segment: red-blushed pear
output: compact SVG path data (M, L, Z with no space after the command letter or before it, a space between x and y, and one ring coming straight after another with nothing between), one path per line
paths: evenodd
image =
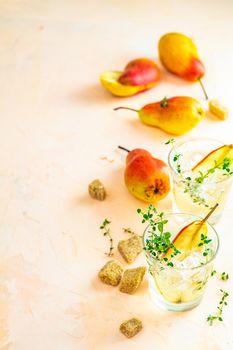
M167 99L166 97L162 100L157 102L148 104L143 107L139 111L128 107L120 107L114 108L114 110L125 109L131 110L138 113L139 118L144 124L159 128L165 131L170 134L177 135L181 135L189 131L198 124L203 117L205 113L200 102L193 98L188 96L177 96Z
M201 80L205 73L205 69L204 65L200 59L197 48L195 44L192 39L185 35L181 33L172 32L164 35L160 38L158 46L159 53L160 59L165 68L174 74L184 79L191 81L199 81L205 95L206 99L208 99L207 95Z
M140 154L140 156L151 157L150 151L149 153L147 150L141 149L135 149L131 151L130 152L127 148L120 146L118 146L118 148L127 152L128 152L128 154L126 160L126 164L127 164L133 160L134 158L139 156Z
M149 59L145 58L140 58L142 59L136 59L128 63L125 68L124 71L119 78L118 81L119 82L124 85L138 86L151 84L152 83L158 82L160 78L160 71L158 67L155 63L155 62Z
M151 60L146 58L140 58L132 61L127 64L123 72L117 71L106 71L100 75L100 79L102 86L114 95L122 97L131 96L143 91L150 89L156 85L160 79L160 70L158 66Z
M206 156L192 168L192 172L195 174L199 175L201 171L204 175L209 169L212 169L224 163L224 159L228 159L230 166L233 162L233 144L228 144L230 145L224 145L216 149L211 152Z
M120 146L118 147L129 152L126 161L126 166L124 176L126 186L131 194L138 199L150 203L154 203L162 199L167 196L170 190L170 182L167 165L162 160L154 158L150 153L145 150L141 149L137 149L130 151Z
M203 220L198 221L198 220L194 221L188 225L183 228L176 236L173 241L174 246L181 252L175 256L175 259L181 261L191 254L192 252L197 251L201 251L203 248L203 246L199 244L201 243L201 237L203 234L206 238L208 235L208 227L205 223L217 207L218 202L210 211ZM175 250L171 247L164 255L165 261L170 260Z

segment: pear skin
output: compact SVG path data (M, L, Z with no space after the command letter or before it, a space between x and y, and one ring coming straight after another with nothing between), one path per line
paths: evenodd
M139 113L139 116L142 122L148 125L154 126L158 127L167 132L171 134L177 135L181 135L189 131L197 125L204 116L204 111L201 104L198 101L191 97L181 96L169 98L164 106L163 101L147 105L142 108Z
M201 78L205 73L205 68L199 57L197 48L192 39L183 34L179 33L167 33L166 35L162 36L159 42L158 46L160 59L165 68L171 72L187 80L191 81L195 81Z
M134 158L139 156L148 157L152 157L150 153L150 152L147 151L143 149L135 149L131 151L130 151L127 156L126 160L126 164L127 164L133 160L134 160Z
M204 219L200 220L196 220L182 228L173 240L174 245L181 253L176 255L176 259L181 261L184 259L194 251L201 251L203 248L203 246L199 244L201 243L201 235L208 236L208 227L206 223L209 218L220 204L216 203L214 207L213 206L207 215L206 215ZM174 252L173 248L169 248L163 257L169 260Z
M139 86L133 86L121 84L118 80L122 73L123 72L113 71L107 71L103 73L102 73L100 77L100 81L103 87L113 95L115 96L122 97L126 97L134 95L138 93L149 89L155 86L156 84L157 83L152 83L147 85Z
M147 85L149 84L158 82L160 78L160 71L158 67L155 63L155 62L146 58L142 58L140 59L136 59L128 63L125 68L124 71L119 78L118 81L119 82L124 85L137 86Z
M131 194L140 200L151 203L157 202L167 196L170 190L170 182L167 165L163 161L159 159L153 158L151 154L148 152L140 149L136 149L128 154L126 162L125 175L124 173L125 182L126 186Z
M223 163L224 159L228 158L230 162L230 166L233 162L233 144L228 144L230 145L224 145L216 149L211 152L206 156L192 168L192 172L197 175L201 174L200 173L200 172L205 173L210 169L211 169L217 165L215 164L219 164Z
M131 96L144 91L150 89L156 85L160 79L160 71L158 66L151 60L144 58L136 59L128 63L125 68L123 72L119 71L106 71L100 75L100 81L103 87L111 93L116 96L123 97Z
M208 234L208 228L206 224L200 221L194 221L194 222L184 227L177 235L173 241L173 242L175 246L180 252L181 253L176 256L176 260L180 260L181 261L187 257L193 249L194 250L199 251L203 248L198 245L201 241L201 234L205 235L206 237ZM164 256L164 258L170 259L172 254L174 253L174 251L171 247Z
M126 107L118 107L113 110L124 109L128 109L138 113L140 120L145 124L150 126L157 127L170 134L177 135L181 135L189 131L197 125L201 120L204 116L205 113L200 102L191 97L185 96L178 96L167 99L165 98L161 101L153 103L146 105L139 110L134 109Z

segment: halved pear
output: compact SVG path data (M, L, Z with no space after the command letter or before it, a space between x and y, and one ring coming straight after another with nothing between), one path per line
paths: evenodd
M153 87L157 84L157 81L155 82L150 83L146 85L136 85L138 86L127 85L121 84L118 80L120 76L121 76L123 72L117 71L106 71L100 75L100 81L104 88L113 94L113 95L121 97L125 97L134 95L145 90L147 90Z
M195 221L190 224L184 227L177 235L173 241L174 246L180 251L180 254L177 254L175 258L176 260L181 261L191 254L189 253L195 251L200 251L202 250L202 246L198 246L201 241L201 236L202 234L206 236L208 235L208 228L204 221ZM173 253L174 255L174 250L173 248L169 248L163 258L170 260L172 255Z
M232 164L233 162L233 144L229 144L231 145L224 145L216 149L211 152L192 168L192 172L195 174L199 175L200 172L205 173L210 169L214 168L217 164L222 164L224 160L224 158L229 158L230 160L230 164Z

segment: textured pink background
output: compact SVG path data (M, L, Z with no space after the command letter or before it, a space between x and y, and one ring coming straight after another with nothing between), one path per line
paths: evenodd
M216 279L211 280L202 304L192 311L181 314L174 314L160 310L149 299L146 280L135 295L129 296L102 284L96 278L97 272L106 261L105 252L107 243L97 228L106 216L112 221L112 230L115 241L124 237L121 228L130 226L141 234L142 228L135 210L143 204L129 195L123 182L124 156L115 149L119 143L129 148L144 147L165 161L168 150L164 144L169 136L159 130L143 126L134 114L129 112L113 112L113 108L122 104L136 108L166 96L189 94L199 99L203 98L199 85L187 83L162 71L163 80L159 86L143 94L126 99L114 98L101 88L98 81L99 73L107 69L121 69L131 59L142 56L157 57L156 44L161 34L173 30L181 31L195 38L207 69L207 75L204 80L210 96L217 97L232 109L233 53L232 37L233 25L233 2L228 0L217 1L127 0L110 1L14 0L0 2L0 70L1 74L0 95L1 126L0 131L0 199L0 349L9 350L127 350L132 349L187 350L233 350L232 299L226 309L223 324L211 328L206 325L205 317L216 309L219 288L232 289L232 278L224 284ZM221 249L215 267L221 271L225 270L233 276L232 259L232 195L223 218L217 227L221 238ZM232 117L224 123L207 116L194 130L180 139L198 136L211 136L227 143L232 142ZM145 329L130 341L118 332L119 323L135 315L142 319ZM103 181L108 191L108 199L101 203L90 199L87 193L87 184L96 177ZM171 197L157 204L160 210L171 210ZM144 264L142 255L133 265ZM111 162L100 157L107 157Z

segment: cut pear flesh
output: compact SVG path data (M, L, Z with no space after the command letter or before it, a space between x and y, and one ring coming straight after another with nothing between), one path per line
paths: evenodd
M189 253L195 251L199 251L203 248L198 244L201 242L201 236L202 234L206 236L208 235L208 228L206 224L201 221L195 221L190 224L184 227L177 235L173 241L174 246L181 252L175 256L176 261L181 261L191 254ZM170 260L173 253L174 255L174 250L173 248L169 248L163 258Z
M192 172L195 174L199 174L200 172L205 173L210 169L214 168L217 164L222 164L224 160L224 158L228 158L231 160L230 163L231 165L233 161L233 145L231 144L229 145L224 145L216 149L211 152L198 163L192 168Z
M224 120L228 118L229 114L228 108L224 107L226 106L221 105L217 99L213 99L209 101L209 108L210 112L211 112L219 118L219 119Z
M121 84L118 80L122 73L123 72L117 71L107 71L103 73L102 73L100 77L101 84L102 84L104 88L116 96L123 97L131 96L143 91L151 88L157 84L157 81L146 85L141 85L137 86L127 85Z

